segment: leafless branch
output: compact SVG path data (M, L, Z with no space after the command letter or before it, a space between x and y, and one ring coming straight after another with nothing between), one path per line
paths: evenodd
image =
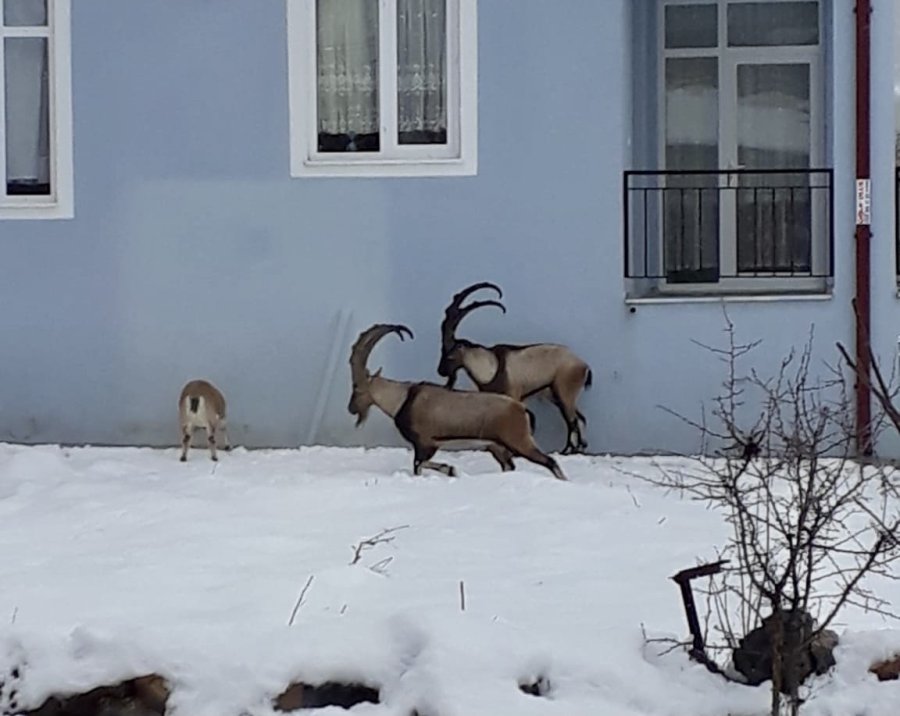
M392 542L395 538L394 533L400 530L408 528L410 525L401 525L395 527L384 529L372 537L366 538L362 540L352 547L353 551L353 557L349 565L356 565L360 560L363 552L378 545Z
M288 623L288 626L292 626L305 596L314 579L314 575L311 574L308 578L300 593L291 613Z

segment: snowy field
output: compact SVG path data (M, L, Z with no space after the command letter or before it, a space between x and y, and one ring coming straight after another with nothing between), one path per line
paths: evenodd
M80 690L155 671L174 686L169 713L204 716L272 713L270 700L294 680L352 679L380 686L383 702L356 706L351 713L438 716L512 715L715 716L766 713L768 690L725 683L677 653L660 656L643 642L642 625L651 636L688 634L677 588L668 578L678 570L715 557L714 546L723 542L726 530L716 514L656 490L623 472L652 472L650 459L563 457L560 462L572 481L565 484L522 460L516 473L501 474L490 457L472 453L450 456L462 477L411 476L409 452L397 449L312 449L225 453L215 468L201 449L183 465L172 450L0 446L0 669L22 668L20 707L34 707L53 691ZM896 716L900 682L879 683L866 671L871 662L900 649L899 627L876 616L849 612L836 627L842 638L835 670L815 682L805 714ZM365 550L355 565L353 545L395 526L394 540ZM550 682L549 697L526 696L516 684L541 675ZM882 593L900 606L900 586L882 585ZM288 625L303 586L306 596ZM347 713L333 706L318 713Z

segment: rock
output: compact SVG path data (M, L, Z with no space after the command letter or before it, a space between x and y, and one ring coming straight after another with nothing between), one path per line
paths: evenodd
M839 642L838 635L834 631L826 629L821 632L812 642L809 647L812 657L814 670L817 675L821 675L827 672L836 662L833 653Z
M274 709L284 712L300 709L319 708L329 706L336 706L348 709L357 704L365 702L372 703L380 703L380 694L378 689L364 684L332 682L328 682L318 685L312 685L299 682L291 684L280 694L274 699Z
M778 623L774 614L763 619L763 624L750 632L740 641L732 656L734 668L745 677L748 684L757 685L772 678L772 640ZM798 686L812 674L823 674L835 664L833 651L839 641L836 632L825 630L798 652L795 666ZM783 631L785 646L789 648L791 644L801 644L808 641L815 628L811 615L804 613L781 613L781 627ZM789 693L789 669L782 665L782 691Z
M275 698L274 707L276 710L284 712L297 710L303 707L303 693L305 685L301 683L296 683L290 685L280 694Z
M169 693L168 686L163 678L155 674L150 674L111 685L101 686L80 694L58 695L52 696L36 709L23 712L23 716L163 716Z
M526 694L539 697L544 697L548 695L551 689L549 680L542 675L537 677L519 682L519 690Z
M872 665L869 669L871 673L875 674L879 681L897 680L900 676L900 655L896 655L888 659L879 661Z

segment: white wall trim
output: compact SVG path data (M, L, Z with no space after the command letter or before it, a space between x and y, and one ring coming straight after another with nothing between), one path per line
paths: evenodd
M642 298L625 298L624 303L629 306L676 304L701 303L765 303L802 302L813 301L818 302L832 300L833 296L831 293L820 293L818 294L758 294L754 295L746 294L703 296L677 296Z

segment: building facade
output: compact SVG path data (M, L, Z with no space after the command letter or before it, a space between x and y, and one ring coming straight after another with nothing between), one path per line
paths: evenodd
M854 342L856 187L855 0L381 0L184 0L3 0L3 167L6 191L0 202L0 440L34 442L163 445L177 442L176 399L184 380L203 376L215 381L229 397L232 440L250 446L400 444L392 425L379 415L357 431L347 410L349 345L371 322L404 322L416 333L414 342L385 342L371 358L393 378L436 379L442 311L455 290L486 279L503 286L507 315L479 310L463 323L460 334L484 342L558 341L569 345L593 366L593 386L581 399L591 451L622 452L696 450L699 436L660 407L693 416L721 388L722 367L696 343L721 344L725 307L742 340L762 340L753 364L765 373L814 329L817 370L837 361L835 341ZM875 351L888 365L897 360L900 313L897 287L894 179L894 2L872 0L871 189L864 197L872 232L871 327ZM562 423L552 409L538 409L538 441L554 449L564 443ZM886 437L885 449L900 453L900 441Z

